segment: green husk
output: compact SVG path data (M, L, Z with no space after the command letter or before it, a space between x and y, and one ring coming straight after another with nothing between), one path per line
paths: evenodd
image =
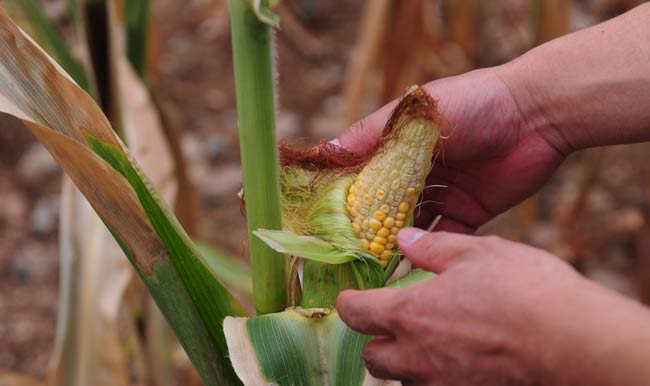
M393 256L383 270L378 258L364 247L359 235L353 226L347 200L350 187L364 172L357 174L359 170L364 170L384 186L390 186L390 176L402 170L390 168L396 164L418 172L405 177L414 185L424 186L424 179L431 164L432 152L439 133L438 117L436 102L421 88L415 87L410 90L391 116L380 142L366 158L353 156L322 145L303 152L290 150L284 156L285 163L281 170L282 208L284 232L270 232L262 229L254 233L275 250L304 260L301 288L302 292L301 307L331 307L335 304L338 293L348 288L363 289L380 287L384 285L399 263L402 255L398 248L393 250ZM411 223L417 195L410 194L411 206L407 214L407 221ZM393 193L386 189L390 197L397 197L399 186ZM346 165L342 158L354 162ZM376 180L370 180L365 184L373 184ZM373 215L365 214L366 219Z
M274 231L261 229L253 232L254 234L272 248L281 253L302 257L309 260L317 262L326 263L330 265L337 265L350 262L362 257L352 251L347 251L337 247L318 237L312 236L298 235L289 231Z
M284 166L281 175L281 183L283 196L282 205L285 231L258 230L254 234L277 251L290 255L304 258L301 307L306 308L319 308L334 307L337 295L343 290L352 288L358 289L379 287L383 284L383 273L377 259L363 248L358 236L354 230L345 208L345 197L350 186L356 177L356 173L339 174L325 172L320 174Z
M387 287L394 288L401 288L420 283L421 282L435 278L436 276L434 273L420 269L412 269L405 275L397 279L393 282L387 285Z
M235 369L246 386L268 385L323 386L391 386L399 383L394 382L379 381L371 377L365 370L361 352L371 337L360 334L348 328L340 319L335 311L327 309L306 310L298 308L250 319L238 318L227 318L224 323L224 328L228 337L228 344Z

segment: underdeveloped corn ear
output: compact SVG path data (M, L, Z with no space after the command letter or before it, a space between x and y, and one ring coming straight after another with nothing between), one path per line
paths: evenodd
M302 151L281 146L282 167L281 172L283 232L259 231L255 234L277 251L326 264L341 264L358 260L386 269L388 274L398 261L397 233L410 223L418 200L424 188L425 179L431 167L434 149L440 133L439 121L443 121L437 110L437 104L421 87L414 87L400 102L393 113L378 144L367 155L354 155L342 149L322 144ZM320 240L316 249L314 237ZM361 287L364 280L356 280Z
M423 190L426 176L431 168L433 151L441 129L435 120L436 102L422 89L417 87L407 95L394 112L388 127L390 131L382 140L376 153L362 170L349 188L346 207L353 226L359 237L363 246L379 259L383 267L387 266L397 247L397 234L411 219L419 197Z

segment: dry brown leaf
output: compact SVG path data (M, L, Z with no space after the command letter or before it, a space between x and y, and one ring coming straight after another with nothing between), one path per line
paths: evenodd
M69 271L61 281L66 288L62 289L57 343L52 359L50 386L129 386L129 366L117 325L118 313L121 307L130 307L123 303L125 291L133 279L132 269L108 230L97 216L81 193L66 179L64 186L61 223L62 266ZM111 116L116 120L113 125L120 128L135 157L140 160L143 168L165 200L173 202L176 191L173 161L161 128L160 120L146 89L131 67L126 57L122 22L114 8L108 7L110 18L110 53L112 77L111 94L118 96L110 105L115 108ZM168 328L162 316L158 310L157 318ZM122 4L111 3L119 8Z
M62 196L60 237L61 241L61 252L62 286L57 338L53 355L49 385L73 386L78 385L129 386L128 370L115 322L121 302L122 295L132 276L132 270L119 248L104 225L85 199L69 179L65 179Z

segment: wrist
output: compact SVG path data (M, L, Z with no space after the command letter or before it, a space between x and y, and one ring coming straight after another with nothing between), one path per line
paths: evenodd
M537 68L540 60L535 58L536 54L534 51L510 62L494 68L495 72L508 89L519 114L521 125L525 132L531 135L537 135L551 147L558 151L563 157L581 148L564 128L561 117L564 106L553 103L552 99L547 94L545 88L538 85L539 80L536 74L540 73Z

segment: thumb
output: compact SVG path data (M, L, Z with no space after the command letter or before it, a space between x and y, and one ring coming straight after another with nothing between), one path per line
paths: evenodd
M468 253L476 248L476 237L454 233L442 232L429 232L416 228L405 228L398 233L398 244L400 248L405 254L408 259L417 267L439 274L445 271L455 264L464 259Z
M374 113L362 119L354 124L336 139L338 145L353 153L359 154L363 154L370 150L376 144L380 137L389 118L391 113L397 104L397 101L394 101L381 108Z

